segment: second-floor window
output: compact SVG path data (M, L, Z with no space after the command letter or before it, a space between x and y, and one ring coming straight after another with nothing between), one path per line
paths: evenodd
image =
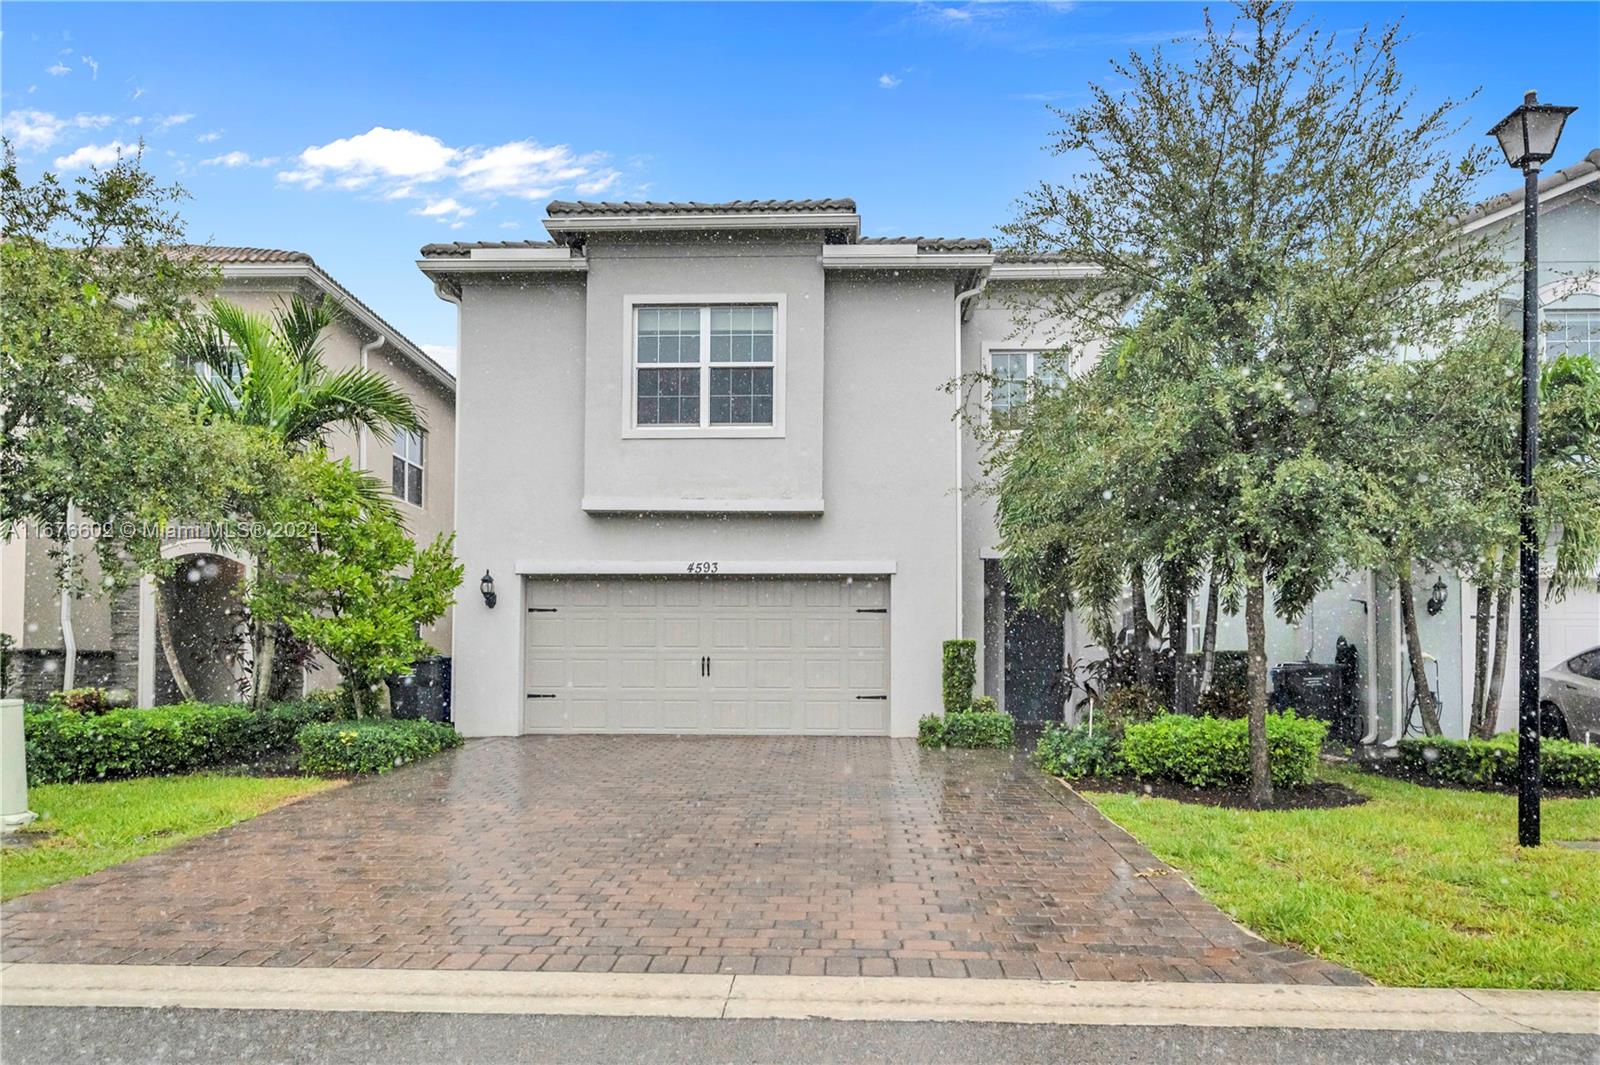
M994 350L989 353L989 412L992 425L1002 428L1017 428L1017 415L1032 389L1040 384L1051 385L1059 382L1061 374L1052 358L1052 352L1028 350Z
M776 306L771 304L636 306L634 351L635 425L641 428L672 427L773 427L776 377Z
M1545 340L1546 357L1553 358L1560 354L1584 355L1600 364L1600 310L1586 309L1551 309L1544 312L1547 329Z
M424 433L400 429L395 432L393 443L392 487L393 495L418 506L422 505L424 452Z

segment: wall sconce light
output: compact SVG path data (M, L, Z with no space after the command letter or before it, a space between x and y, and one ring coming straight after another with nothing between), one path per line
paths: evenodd
M494 579L487 568L480 582L480 592L487 608L493 609L497 602L497 594L494 588ZM1430 599L1430 610L1432 609Z
M1432 587L1430 596L1426 604L1427 613L1431 616L1437 616L1444 607L1448 598L1448 588L1441 575Z

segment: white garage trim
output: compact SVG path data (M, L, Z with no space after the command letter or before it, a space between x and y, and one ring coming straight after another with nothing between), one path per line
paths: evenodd
M711 559L656 562L633 561L604 562L586 561L556 562L519 560L514 563L514 572L520 576L867 576L893 576L897 571L894 561L731 561ZM694 568L714 565L714 569Z

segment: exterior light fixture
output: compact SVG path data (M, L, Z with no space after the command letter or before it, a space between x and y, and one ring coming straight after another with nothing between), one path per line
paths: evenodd
M1448 587L1441 576L1436 581L1432 587L1430 596L1426 604L1427 611L1430 616L1436 616L1442 611L1448 600Z
M1535 525L1534 473L1538 455L1538 344L1539 322L1538 273L1538 181L1540 166L1554 156L1565 121L1577 108L1539 104L1535 92L1528 92L1523 103L1490 131L1500 144L1509 165L1523 171L1525 183L1523 210L1524 245L1523 298L1523 339L1521 385L1520 483L1521 487L1519 573L1519 642L1518 841L1523 847L1540 845L1540 707L1539 565L1542 546Z
M497 602L497 594L494 587L494 581L490 572L487 568L481 579L479 589L487 608L493 609Z

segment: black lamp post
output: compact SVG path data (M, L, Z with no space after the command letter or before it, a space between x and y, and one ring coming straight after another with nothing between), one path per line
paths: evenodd
M1521 457L1520 480L1522 495L1519 568L1520 586L1518 796L1518 839L1522 846L1540 845L1539 574L1541 550L1534 519L1534 474L1538 450L1538 332L1539 314L1537 264L1538 184L1540 166L1554 155L1565 120L1577 108L1538 104L1535 92L1529 92L1520 106L1489 131L1497 139L1509 164L1525 173L1524 219L1524 262Z

